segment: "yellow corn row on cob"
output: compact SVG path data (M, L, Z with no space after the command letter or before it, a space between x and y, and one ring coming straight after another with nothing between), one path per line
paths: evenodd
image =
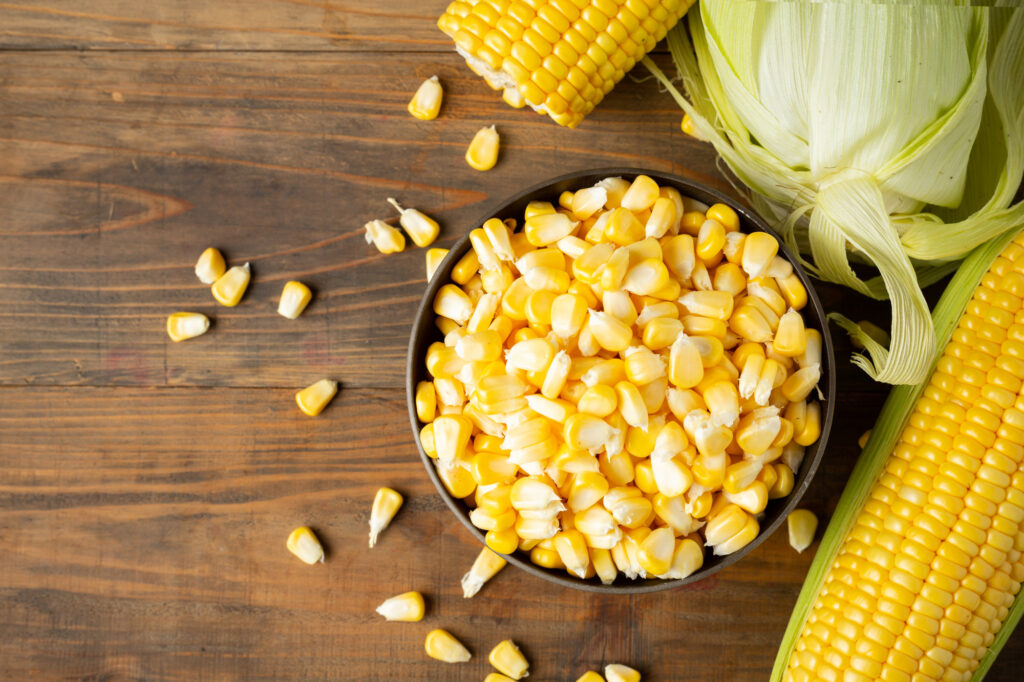
M963 267L935 312L936 329L953 329L928 382L917 389L901 389L889 400L833 519L839 519L838 533L829 528L808 580L817 592L804 590L776 663L775 680L917 681L978 679L1008 632L1001 632L1024 576L1024 313L1024 236L1019 235L996 256L999 245L992 245ZM980 281L964 308L964 291L969 292Z
M527 105L563 126L576 127L628 71L655 46L688 10L692 0L457 0L452 2L438 20L438 27L451 38L471 69L486 80L493 89L502 91L505 101L516 107Z

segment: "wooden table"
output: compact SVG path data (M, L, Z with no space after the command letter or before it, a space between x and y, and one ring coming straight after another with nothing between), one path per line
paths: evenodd
M556 587L509 567L472 600L462 599L459 581L480 548L442 505L419 461L405 411L404 361L411 320L425 283L422 249L384 257L363 242L363 222L393 215L384 200L392 195L441 219L439 247L453 244L489 206L539 178L596 166L627 165L676 172L731 192L709 147L680 134L680 110L650 81L625 80L578 130L566 130L531 112L510 109L461 63L433 22L446 3L292 0L36 1L0 4L0 349L0 678L7 680L226 680L230 679L479 680L487 674L486 652L507 636L522 645L537 680L569 680L612 661L640 667L646 680L763 680L766 676L812 553L796 554L779 532L737 565L691 587L648 596L606 597ZM840 402L832 446L804 504L827 520L857 455L856 437L872 425L885 392L841 361ZM238 308L219 308L191 272L198 253L213 244L233 263L251 262L254 283ZM381 484L402 490L408 501L376 549L365 547L370 502ZM493 122L503 135L502 161L492 173L473 172L461 157L478 127ZM470 664L447 667L425 657L422 638L432 627L448 627L476 653ZM428 617L418 624L386 623L372 611L385 598L412 588L427 595ZM427 124L410 118L404 107L421 79L437 73L447 89L442 116ZM324 375L342 381L340 397L314 420L295 410L293 392ZM284 537L301 523L315 527L329 550L326 565L306 567L284 550ZM165 317L176 310L199 310L215 318L210 334L174 345L164 333ZM307 314L291 323L274 312L281 285L295 277L317 291ZM825 307L885 323L885 308L823 285ZM1024 637L1014 638L988 679L1018 680ZM847 358L851 347L837 334L838 357Z

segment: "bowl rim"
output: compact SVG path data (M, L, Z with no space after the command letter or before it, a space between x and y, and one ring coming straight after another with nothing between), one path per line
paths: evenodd
M659 184L673 186L684 195L707 204L723 203L735 210L745 224L743 232L758 230L774 235L779 242L779 253L791 263L807 292L808 301L803 310L813 310L815 325L810 325L822 334L822 371L818 389L822 396L821 434L805 454L791 494L778 500L783 506L772 511L775 515L767 526L761 526L757 538L732 554L716 557L705 552L705 561L701 568L683 579L628 579L620 574L613 583L606 585L594 578L586 579L575 578L564 572L537 566L517 552L500 556L530 574L561 586L584 591L608 594L640 594L679 588L706 578L735 563L762 543L779 527L805 494L826 450L834 418L836 386L835 356L826 314L810 278L779 236L755 213L734 199L707 185L673 173L630 167L616 166L574 171L545 180L501 200L489 202L487 211L455 242L430 279L419 304L411 331L406 362L406 388L407 406L415 443L422 462L437 491L449 509L482 545L486 546L484 532L471 524L465 503L450 494L439 477L432 459L425 452L420 442L419 433L421 428L415 406L415 391L417 382L428 376L423 361L429 338L441 335L434 323L433 301L440 287L450 282L450 273L454 265L469 249L469 231L492 217L509 217L508 213L515 205L544 197L553 204L561 190L555 187L571 185L578 189L593 178L649 176Z

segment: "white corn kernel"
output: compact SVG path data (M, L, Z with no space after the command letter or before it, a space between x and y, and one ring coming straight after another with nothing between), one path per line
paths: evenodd
M307 285L297 281L289 281L284 285L278 307L278 313L288 319L296 319L304 310L311 300L312 294Z

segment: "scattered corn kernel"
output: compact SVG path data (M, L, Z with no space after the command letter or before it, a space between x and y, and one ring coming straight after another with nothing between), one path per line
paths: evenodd
M605 678L595 671L587 671L574 682L605 682Z
M436 629L428 633L425 642L425 651L429 657L448 663L456 663L467 662L471 659L471 655L464 645L448 632L441 629Z
M437 238L440 228L437 222L417 209L404 208L393 198L386 199L400 214L399 222L418 247L427 247Z
M294 320L302 313L309 303L313 295L307 285L297 281L289 281L284 285L278 307L278 313L288 319Z
M809 510L803 509L793 510L788 516L787 521L789 545L800 554L812 544L817 527L818 520L815 514Z
M605 667L604 676L607 682L640 682L641 678L639 671L621 664L610 664Z
M405 238L398 229L381 220L371 220L364 225L366 243L371 243L383 254L399 253L405 249Z
M511 640L503 640L490 651L488 659L492 666L503 674L512 679L519 680L528 675L529 663L515 643Z
M338 382L324 378L296 393L296 403L302 412L310 416L317 416L335 396L338 390Z
M449 249L441 248L431 248L427 250L425 257L426 265L426 273L428 282L431 280L435 272L449 252Z
M177 312L168 317L166 325L167 332L172 341L178 342L199 336L207 332L210 325L210 319L201 313L189 312Z
M211 292L219 304L229 307L236 306L242 298L250 281L251 271L249 262L239 266L234 266L228 270L211 285Z
M410 591L390 598L377 607L376 612L389 621L417 622L423 619L425 607L422 595L416 591Z
M499 136L494 125L479 129L474 136L467 150L465 157L468 164L477 171L486 171L492 169L497 162L500 144Z
M311 565L324 562L324 552L322 546L313 531L309 527L303 526L293 530L287 538L286 545L289 551L306 563Z
M507 562L503 557L485 546L481 550L470 569L461 579L464 598L471 598L482 588L484 584L505 567Z
M422 82L408 105L408 110L411 115L418 119L426 121L436 118L440 110L443 97L443 89L437 76L434 75Z
M392 489L384 487L378 490L373 501L369 523L370 527L369 538L369 548L374 547L381 532L386 529L404 502L401 494Z
M203 284L210 285L212 284L225 273L226 267L225 260L219 250L213 247L208 247L200 256L195 266L195 274Z

